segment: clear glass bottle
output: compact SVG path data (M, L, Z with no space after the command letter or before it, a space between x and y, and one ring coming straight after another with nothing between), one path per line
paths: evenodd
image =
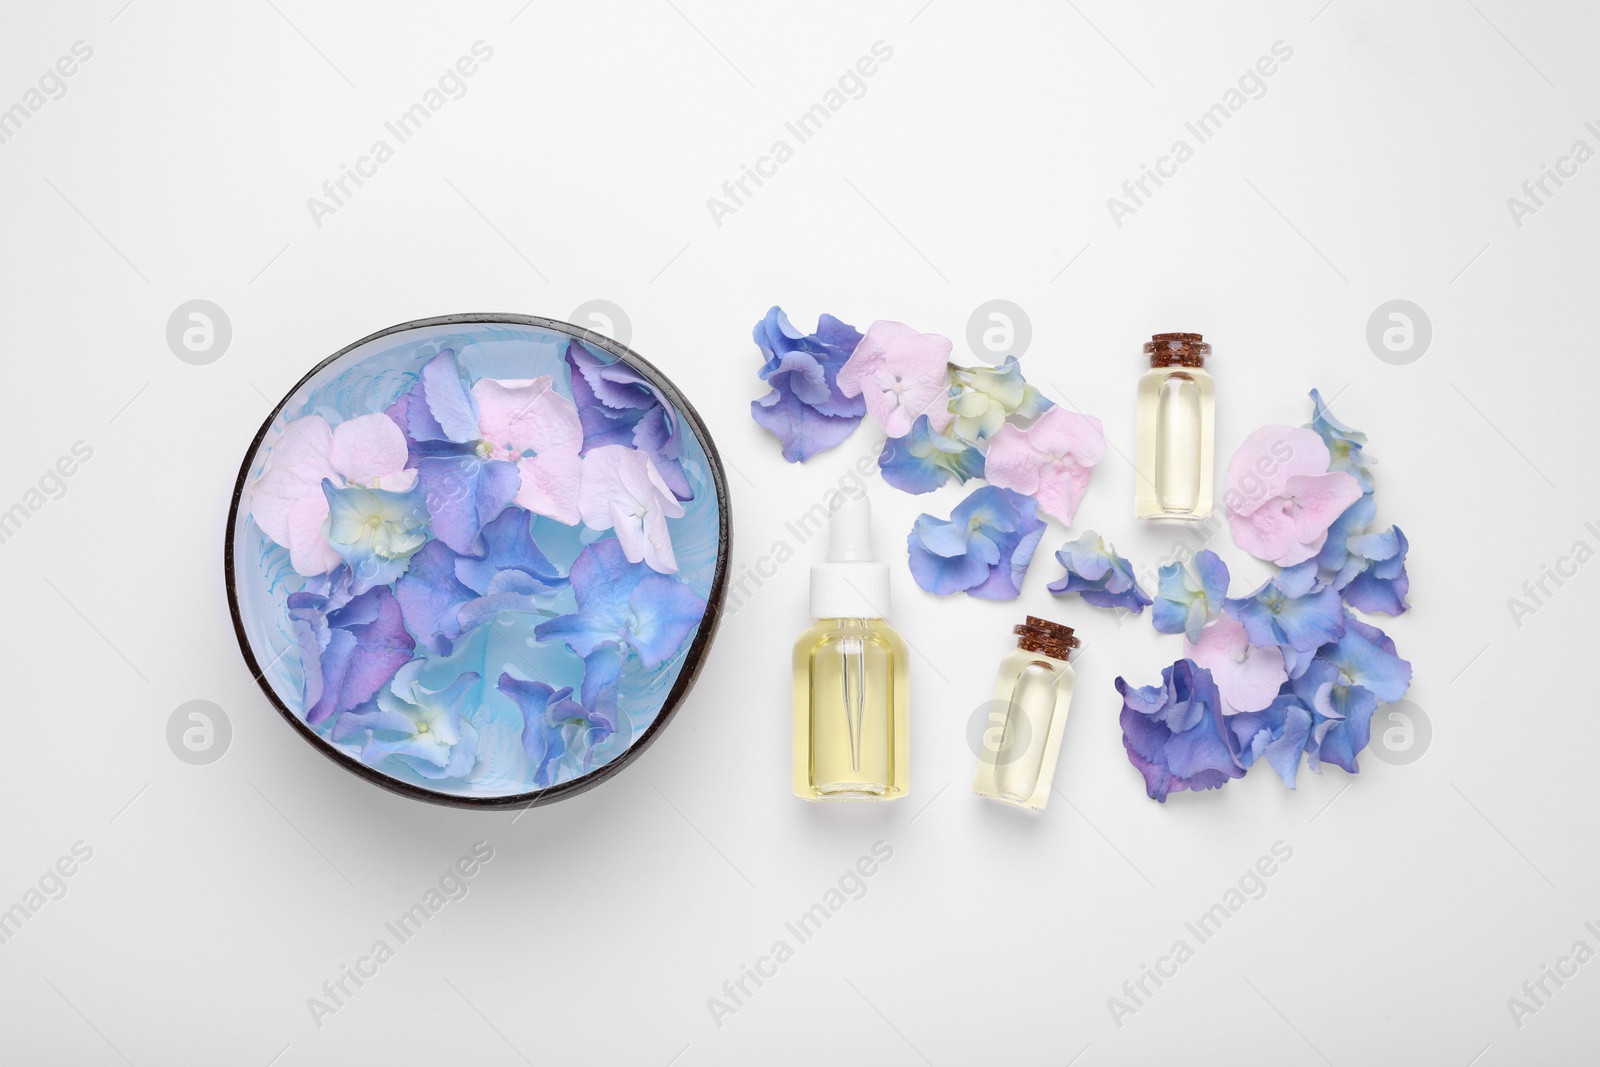
M1212 348L1196 333L1161 333L1143 346L1150 368L1141 376L1138 388L1135 513L1141 519L1176 521L1204 520L1212 514L1214 418L1213 382L1204 365Z
M1028 615L1026 624L1014 627L1019 647L1001 662L990 708L990 727L986 732L972 787L976 794L1034 810L1043 810L1047 805L1072 696L1075 675L1067 660L1070 650L1080 644L1070 627Z
M795 794L806 799L893 799L907 794L909 777L909 720L908 651L903 639L885 620L889 593L888 567L872 558L870 502L864 496L843 502L831 516L829 559L813 566L811 574L811 613L819 620L796 641L793 660L793 786Z

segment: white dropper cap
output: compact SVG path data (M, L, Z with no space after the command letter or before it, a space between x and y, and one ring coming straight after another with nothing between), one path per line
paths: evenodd
M841 493L830 501L829 552L827 562L814 564L811 571L811 611L814 618L887 618L889 597L889 567L874 558L871 539L871 505L865 494L851 499Z

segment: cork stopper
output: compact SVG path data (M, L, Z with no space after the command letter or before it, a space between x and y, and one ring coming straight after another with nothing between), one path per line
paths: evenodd
M1175 366L1201 368L1211 352L1211 346L1203 341L1201 333L1156 333L1150 342L1144 343L1143 350L1152 368Z
M1080 642L1074 635L1072 628L1034 616L1026 616L1026 623L1013 626L1013 632L1019 636L1018 647L1022 650L1039 654L1063 661L1067 660L1071 649L1078 647Z

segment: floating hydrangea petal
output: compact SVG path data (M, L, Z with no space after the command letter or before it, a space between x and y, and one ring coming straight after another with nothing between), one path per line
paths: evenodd
M1055 555L1066 571L1065 577L1047 586L1056 595L1077 594L1086 602L1097 607L1126 610L1138 615L1152 600L1137 583L1130 563L1115 553L1115 549L1093 531L1086 531L1076 542L1068 541Z
M481 379L471 389L478 411L480 439L486 444L491 458L515 461L527 453L561 452L576 455L582 447L583 435L580 418L575 404L555 389L553 377L542 376L532 379L507 380Z
M483 550L480 534L483 526L495 518L516 498L521 482L517 466L501 460L484 460L471 453L424 457L417 460L421 488L430 515L433 534L458 554L481 555Z
M416 643L404 626L403 613L393 593L385 586L378 586L349 600L345 605L328 612L324 620L329 634L318 664L320 692L316 701L307 707L306 721L314 726L341 712L349 711L371 699L412 656Z
M416 659L401 669L389 687L379 691L376 710L342 715L333 734L336 741L348 740L365 730L366 740L361 752L362 761L372 765L393 756L424 777L434 779L463 777L471 771L476 761L477 731L463 715L463 705L480 676L471 672L460 674L449 685L438 691L426 689L417 679L424 662Z
M949 358L953 346L947 337L919 332L902 323L882 320L873 323L836 376L839 389L845 397L864 397L866 409L890 439L907 436L916 417L926 414L934 431L945 432L952 418L948 406Z
M379 412L356 417L340 424L332 432L329 450L330 463L348 482L369 486L379 486L384 478L402 470L407 464L408 450L404 434L388 417Z
M990 440L985 465L985 478L992 484L1036 498L1041 512L1070 526L1090 482L1093 467L1101 461L1106 447L1102 424L1098 418L1057 406L1050 409L1025 430L1009 423L1001 427Z
M583 432L583 454L606 445L628 445L648 452L665 482L679 500L689 500L694 496L681 462L681 427L675 409L652 383L620 361L606 361L574 339L568 345L564 357L571 371L571 387Z
M644 562L662 574L678 570L666 519L684 516L684 508L669 489L646 453L616 445L593 449L584 458L579 504L584 524L595 531L616 530L616 537L630 562Z
M523 714L522 743L535 768L534 784L545 787L577 777L591 769L594 749L611 735L614 723L605 717L587 711L572 698L572 687L554 689L545 683L517 678L504 672L499 679L497 688L515 702Z
M444 439L455 443L474 443L480 439L478 410L474 399L467 390L453 350L446 349L423 366L419 383L426 406L412 405L410 430L412 438L419 441Z
M328 542L349 566L354 577L353 590L360 591L394 582L405 570L410 559L427 541L428 517L421 492L397 493L353 484L337 490L331 481L324 481L323 487L328 506L328 517L325 528Z
M578 610L538 625L535 636L540 640L562 639L579 657L587 657L603 645L621 643L635 650L646 669L653 669L672 657L699 625L707 603L684 583L657 573L645 564L629 561L616 538L605 538L586 546L572 566L569 574Z
M448 656L463 632L459 616L461 606L480 595L457 580L455 571L457 556L441 540L428 543L413 557L406 572L396 583L395 594L403 613L406 626L427 650L442 656Z
M343 554L327 541L325 527L330 508L323 488L324 482L338 488L348 484L380 487L385 490L404 491L414 487L417 472L406 469L407 449L404 436L385 415L374 414L350 420L333 430L319 414L288 422L252 489L252 515L267 536L290 551L290 563L298 573L307 576L323 575L338 566Z

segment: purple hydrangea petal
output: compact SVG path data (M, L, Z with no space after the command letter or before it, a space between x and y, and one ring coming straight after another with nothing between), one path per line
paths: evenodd
M419 483L429 515L434 536L460 555L481 556L485 550L480 534L483 527L497 516L512 502L521 484L521 477L515 464L500 460L483 460L471 454L418 458Z
M1353 577L1342 591L1348 605L1365 612L1398 615L1409 609L1406 599L1409 589L1409 580L1405 567L1408 542L1399 527L1395 526L1387 533L1392 533L1394 541L1394 552L1386 558L1376 559L1363 571Z
M319 663L323 689L317 703L308 709L307 723L315 725L335 714L348 711L370 700L412 657L416 642L406 630L400 605L388 586L378 586L360 595L326 617L331 636Z
M1217 788L1246 773L1240 765L1238 742L1226 727L1219 695L1208 671L1184 659L1163 670L1160 704L1152 707L1155 687L1135 689L1118 677L1115 685L1125 700L1120 716L1124 745L1131 764L1142 773L1149 797L1163 803L1172 792Z
M1379 701L1390 703L1401 699L1409 687L1412 676L1411 664L1397 655L1394 643L1383 631L1352 616L1346 615L1344 633L1335 644L1324 647L1321 654L1354 684L1372 692Z
M752 418L782 441L784 459L801 463L816 453L837 446L856 428L866 410L863 396L845 397L837 383L838 372L862 338L853 328L828 315L821 316L816 334L807 335L794 328L780 308L774 306L752 331L765 359L758 376L770 386L769 392L751 405Z
M460 582L456 576L457 555L441 541L431 541L413 557L406 574L396 583L395 593L407 627L427 650L441 656L448 656L463 631L459 616L460 608L479 594Z
M793 394L775 388L761 398L751 402L752 419L777 437L782 445L782 457L789 462L804 462L817 453L836 447L853 433L861 420L861 416L847 417L832 417L821 414Z
M453 350L446 349L423 366L419 382L428 418L422 418L422 406L412 402L409 428L413 438L419 441L440 439L433 435L435 426L444 439L457 443L475 443L480 437L477 404L465 384Z

